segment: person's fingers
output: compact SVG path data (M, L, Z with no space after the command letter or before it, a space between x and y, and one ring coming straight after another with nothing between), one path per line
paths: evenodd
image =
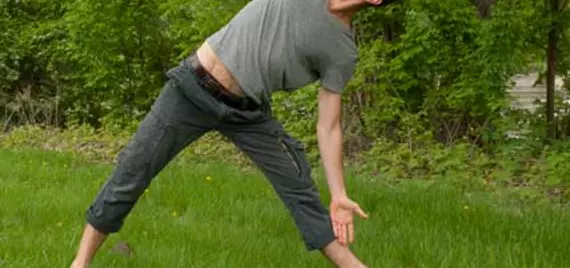
M358 215L362 218L364 219L368 219L368 215L357 205L355 209L355 211L357 214Z
M333 230L335 237L339 238L338 237L338 226L337 228L338 224L337 223L333 221L332 224Z
M336 238L340 241L342 237L342 233L341 224L337 222L336 224L335 222L335 234Z
M335 226L336 237L338 241L338 242L342 244L342 239L341 228L339 223L338 222Z
M343 245L347 245L347 238L346 229L346 225L342 224L341 227L341 231L340 229L341 235L341 244Z
M352 223L348 224L348 236L349 242L350 244L354 243L354 227Z

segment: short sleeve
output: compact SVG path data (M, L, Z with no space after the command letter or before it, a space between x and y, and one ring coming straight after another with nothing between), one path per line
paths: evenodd
M325 88L336 93L341 94L344 90L349 81L354 73L355 65L353 62L348 62L348 63L332 65L324 69L321 75L321 85Z

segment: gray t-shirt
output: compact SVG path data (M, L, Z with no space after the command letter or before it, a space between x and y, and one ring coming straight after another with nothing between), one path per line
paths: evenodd
M327 0L252 0L232 18L230 22L206 40L234 77L245 93L259 103L269 101L272 92L281 90L292 91L319 80L322 86L329 90L340 94L353 74L358 58L358 54L352 30L335 17L327 10Z

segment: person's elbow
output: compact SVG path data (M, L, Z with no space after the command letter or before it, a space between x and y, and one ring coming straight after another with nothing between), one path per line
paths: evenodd
M319 120L316 127L318 135L322 135L329 136L336 132L342 131L341 130L341 121L339 117L333 117L335 118L331 118L323 119Z

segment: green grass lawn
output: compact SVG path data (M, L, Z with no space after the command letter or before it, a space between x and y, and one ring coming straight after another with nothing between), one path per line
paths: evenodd
M167 167L153 183L129 217L123 230L109 239L97 257L93 267L331 267L317 252L307 253L292 220L263 176L256 172L245 172L236 167L226 166L220 163L194 164L177 160ZM568 215L547 206L534 206L527 209L506 206L507 202L497 202L483 194L473 193L467 195L446 184L402 183L395 186L357 176L348 176L348 187L352 197L371 215L368 221L358 220L356 224L356 243L352 248L371 267L570 267L570 227ZM0 150L0 267L66 267L73 257L84 221L84 211L111 170L111 166L93 164L66 154L25 151ZM127 241L133 249L133 255L129 258L113 252L109 248L121 241ZM328 198L323 176L317 176L324 199Z

